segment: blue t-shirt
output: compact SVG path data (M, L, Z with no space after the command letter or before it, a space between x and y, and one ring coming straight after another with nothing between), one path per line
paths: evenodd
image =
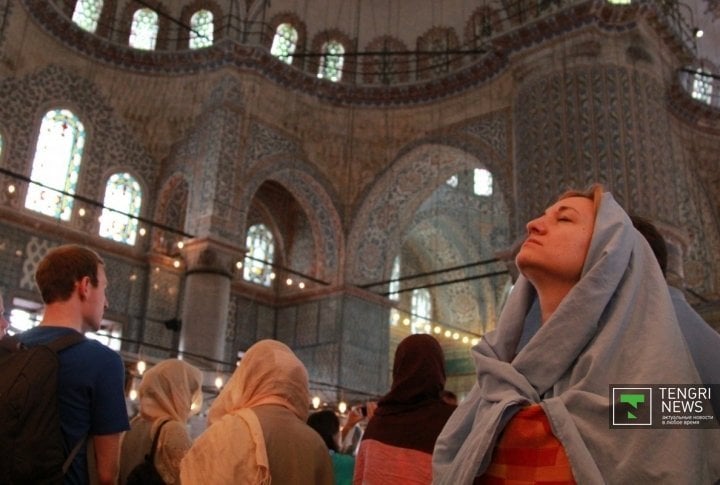
M124 366L118 354L97 341L86 340L63 350L59 354L58 398L61 427L64 435L66 450L70 450L85 436L113 434L130 429L125 406L124 391ZM48 343L59 337L75 332L75 330L63 327L37 326L19 335L20 340L28 346ZM89 484L87 454L87 443L84 444L76 456L64 480L65 484Z

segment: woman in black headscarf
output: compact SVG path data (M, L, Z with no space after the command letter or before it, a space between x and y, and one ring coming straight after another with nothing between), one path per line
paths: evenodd
M368 424L357 455L354 479L354 484L421 483L431 483L431 458L436 439L455 407L444 402L440 396L445 384L445 372L443 351L436 339L429 335L417 334L405 338L396 349L393 370L393 382L390 392L379 400L377 410Z

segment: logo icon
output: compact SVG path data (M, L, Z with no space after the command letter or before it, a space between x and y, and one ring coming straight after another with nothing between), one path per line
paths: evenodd
M652 388L647 388L612 387L612 426L648 426L652 425Z

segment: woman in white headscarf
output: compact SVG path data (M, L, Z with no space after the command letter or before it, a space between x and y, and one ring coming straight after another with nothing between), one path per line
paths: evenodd
M175 359L169 359L159 363L147 371L143 377L138 391L140 406L140 414L131 421L131 428L123 438L121 449L120 474L120 483L124 484L133 468L142 462L151 449L153 438L162 424L167 422L162 428L158 437L158 443L154 459L155 467L166 484L179 483L179 468L181 460L192 444L187 428L187 422L190 416L202 408L202 374L199 369L183 361Z
M233 484L299 484L330 485L334 484L332 464L323 439L306 424L310 405L307 370L288 346L273 340L262 340L249 348L235 372L211 407L208 417L209 428L199 437L181 464L181 479L184 484L210 483L214 485Z
M683 340L666 285L650 247L609 193L597 186L587 193L567 193L527 226L528 235L515 261L522 273L513 290L494 331L473 348L477 377L476 385L448 421L436 443L433 458L433 483L459 485L474 483L570 483L592 484L657 483L688 484L713 483L720 478L720 429L651 429L647 427L610 428L610 385L700 384L699 377ZM539 305L541 326L523 347L520 338L536 301Z

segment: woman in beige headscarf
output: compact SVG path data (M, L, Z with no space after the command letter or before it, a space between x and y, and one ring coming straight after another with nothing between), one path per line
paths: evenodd
M210 409L208 419L209 427L197 440L181 463L181 479L184 484L210 483L214 485L229 484L281 484L303 484L330 485L334 484L331 460L322 438L306 424L309 406L308 374L303 364L285 344L271 340L263 340L252 346L246 353L237 369Z
M187 421L192 414L200 410L202 402L202 374L200 370L182 360L168 359L157 364L146 372L139 387L140 414L131 421L131 429L124 436L121 448L120 475L120 484L124 484L133 468L143 461L145 455L150 452L153 438L162 423L167 421L160 433L154 460L155 466L166 484L179 483L179 468L181 460L192 444L187 428Z

